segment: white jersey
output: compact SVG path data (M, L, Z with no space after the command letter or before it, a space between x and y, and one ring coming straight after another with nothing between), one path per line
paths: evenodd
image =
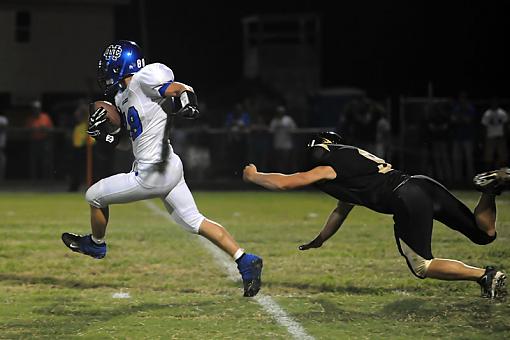
M125 125L130 135L134 157L137 163L155 164L161 161L162 142L167 116L159 104L163 100L165 90L174 80L174 75L171 69L165 65L160 63L154 63L146 66L134 74L127 88L118 92L115 98L115 102L116 106L123 117ZM170 155L173 153L170 147Z
M86 197L89 204L97 208L103 208L113 204L125 203L158 197L162 200L167 210L175 221L188 231L197 234L201 225L205 218L198 210L191 193L184 179L183 166L179 156L173 153L170 145L169 159L163 172L155 164L161 161L162 142L167 116L159 105L166 89L174 80L174 75L170 68L162 64L157 63L146 66L133 75L127 88L115 95L115 103L124 120L131 137L135 162L133 169L128 173L120 173L103 179L95 183L87 190Z

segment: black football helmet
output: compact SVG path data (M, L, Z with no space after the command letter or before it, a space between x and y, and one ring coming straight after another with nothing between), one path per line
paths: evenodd
M317 133L310 141L307 146L308 154L308 160L309 166L313 167L317 166L321 164L323 159L331 150L329 146L335 146L344 144L344 139L338 134L334 132L329 131Z
M316 134L310 141L307 146L311 148L317 146L327 149L327 145L330 144L339 145L344 144L344 139L338 134L332 131L327 131L325 132L321 132Z

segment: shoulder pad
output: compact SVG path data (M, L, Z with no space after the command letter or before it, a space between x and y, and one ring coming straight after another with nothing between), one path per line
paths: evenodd
M173 72L170 68L163 64L160 63L148 64L133 76L133 81L137 83L145 94L150 97L160 97L162 96L159 90L164 86L174 81L174 76Z

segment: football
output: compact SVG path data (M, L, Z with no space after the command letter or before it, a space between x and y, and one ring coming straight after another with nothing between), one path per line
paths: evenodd
M98 109L99 107L103 107L107 112L107 116L108 120L112 126L112 132L120 127L121 127L121 119L120 114L117 109L116 106L111 103L107 101L96 101L93 103L93 109L91 113Z

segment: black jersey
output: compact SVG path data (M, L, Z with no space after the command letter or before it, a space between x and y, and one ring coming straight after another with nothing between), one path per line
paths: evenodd
M365 206L375 211L383 213L393 213L390 205L393 194L393 190L409 176L397 170L392 169L391 164L387 163L383 160L361 149L351 146L335 144L313 146L312 161L313 166L330 166L335 170L337 177L333 180L328 180L320 181L315 184L320 190L344 202Z

